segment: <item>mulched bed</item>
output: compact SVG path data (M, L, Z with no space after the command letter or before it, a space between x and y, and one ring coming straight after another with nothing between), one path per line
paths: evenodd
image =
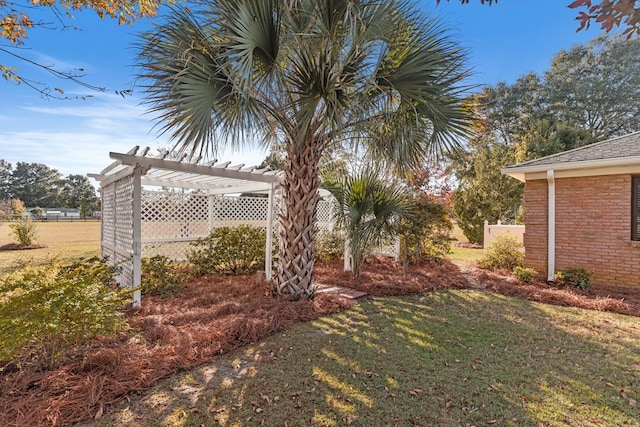
M0 246L0 251L22 250L26 250L37 249L46 248L47 246L43 244L24 245L16 243L11 243Z
M635 316L640 316L640 290L634 292L628 289L602 286L596 286L584 291L573 288L551 286L542 281L536 281L530 284L520 284L509 272L503 271L494 272L481 269L475 266L470 268L469 274L486 290L507 296L560 306L569 306L600 311L604 311Z
M144 297L142 309L127 313L132 331L115 338L100 337L90 345L69 356L61 366L51 371L17 370L0 372L0 426L24 426L63 425L100 417L105 407L135 392L147 389L160 379L211 360L216 356L252 342L298 323L343 310L354 303L329 294L319 294L311 301L291 301L271 296L265 284L257 284L253 275L230 277L209 276L188 282L185 290L176 298ZM616 293L610 290L596 289L585 292L550 287L542 283L519 285L509 274L488 272L472 267L463 270L449 262L408 267L406 273L387 258L371 257L363 267L362 275L355 279L343 271L341 261L316 264L316 278L319 283L357 289L375 297L421 293L433 290L466 288L472 282L491 292L553 304L568 305L640 316L640 295Z
M397 295L408 295L443 289L460 289L468 287L466 278L462 274L457 266L446 260L440 263L434 264L410 265L406 272L394 262L393 258L372 256L364 263L360 277L353 278L351 273L343 271L343 262L339 260L317 264L315 270L315 278L320 283L345 287L364 292L374 297L381 297Z
M232 277L205 277L189 282L183 292L176 298L145 297L141 309L128 313L130 326L138 335L130 339L126 334L116 338L99 338L90 346L73 356L57 369L41 372L22 370L0 374L0 426L27 426L64 425L101 416L105 406L115 402L130 393L147 389L158 380L180 370L196 366L211 360L216 356L252 342L298 323L343 310L352 303L331 295L319 295L311 301L292 301L272 297L265 284L257 285L253 275Z

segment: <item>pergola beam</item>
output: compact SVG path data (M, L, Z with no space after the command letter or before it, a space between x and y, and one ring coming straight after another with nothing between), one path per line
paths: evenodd
M110 157L119 161L124 165L134 166L137 165L152 169L159 169L203 175L214 177L235 179L245 181L254 181L268 183L281 183L282 177L278 175L265 173L257 173L214 166L206 166L169 160L120 153L110 152Z

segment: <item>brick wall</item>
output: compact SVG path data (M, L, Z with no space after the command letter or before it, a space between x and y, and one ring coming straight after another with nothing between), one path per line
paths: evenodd
M601 176L556 179L556 270L561 270L567 267L583 267L594 272L593 283L612 286L631 287L640 287L640 247L631 246L630 240L631 214L631 176L627 175ZM536 180L525 183L525 222L526 226L525 241L526 253L525 264L546 275L547 257L547 180Z
M525 231L523 239L525 248L525 266L532 268L546 276L548 261L548 252L547 248L548 236L548 228L547 223L548 213L548 201L547 180L534 180L525 182L524 201L525 206L524 215Z

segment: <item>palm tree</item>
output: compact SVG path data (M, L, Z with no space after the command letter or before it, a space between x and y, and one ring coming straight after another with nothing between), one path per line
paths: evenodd
M322 185L334 196L337 205L336 214L338 226L345 230L352 266L352 273L354 277L359 276L362 263L368 251L385 240L398 234L401 219L413 216L413 208L408 193L396 181L383 179L380 169L368 165L353 176L346 176L336 180L326 180Z
M160 131L169 133L181 152L194 156L213 155L229 143L235 147L257 140L267 145L277 141L284 149L287 159L282 189L285 208L280 216L281 242L278 270L274 285L276 292L306 299L313 294L315 218L320 183L318 161L327 151L341 144L363 147L401 169L409 169L420 163L428 155L457 146L458 138L464 136L470 127L470 112L463 106L461 81L469 74L463 62L464 51L447 38L437 22L423 17L416 7L404 0L208 0L198 12L174 8L165 22L143 35L138 58L146 81L146 101L161 123Z

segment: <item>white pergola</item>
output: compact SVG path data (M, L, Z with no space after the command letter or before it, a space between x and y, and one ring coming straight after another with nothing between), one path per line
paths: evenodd
M103 256L120 269L118 280L121 286L141 287L141 260L146 248L156 248L166 244L184 244L206 236L214 227L224 222L249 223L265 227L267 231L272 231L277 196L283 177L283 172L226 163L209 162L201 164L200 159L168 159L169 152L163 151L156 155L149 155L149 148L135 147L127 153L109 153L115 161L99 173L87 175L99 181L102 195L101 251ZM271 280L273 232L267 232L265 275L267 280ZM245 200L224 200L225 195L240 193L266 193L267 197L253 198L249 205ZM244 219L231 218L234 208L237 212L240 206L243 210ZM134 307L141 304L140 290L134 292ZM163 233L153 234L161 226ZM163 191L149 191L150 186ZM328 202L325 211L331 211ZM216 217L216 212L223 214Z

